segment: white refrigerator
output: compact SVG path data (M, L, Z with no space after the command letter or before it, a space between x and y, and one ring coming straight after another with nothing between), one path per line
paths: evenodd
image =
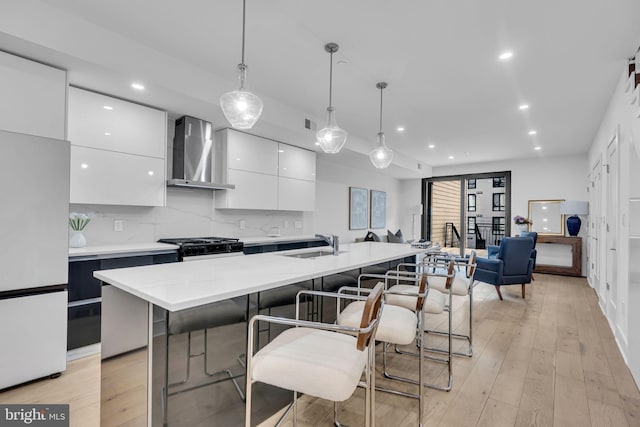
M0 390L27 381L60 373L66 369L68 244L69 182L70 144L66 141L0 131L0 376Z

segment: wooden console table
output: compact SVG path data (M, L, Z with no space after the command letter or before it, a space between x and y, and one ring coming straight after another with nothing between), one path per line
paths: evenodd
M543 254L545 244L564 245L570 246L572 255L571 257L572 261L570 266L551 265L541 264L539 260L536 263L535 273L543 273L572 276L582 276L581 272L582 260L582 237L576 237L552 236L542 235L538 235L536 249L537 247L537 259L540 260L541 251Z

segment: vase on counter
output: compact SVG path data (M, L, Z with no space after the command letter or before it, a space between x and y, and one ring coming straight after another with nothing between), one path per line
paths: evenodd
M522 234L520 233L524 232L528 231L528 224L517 224L518 232L518 234Z
M69 246L73 248L81 248L85 246L86 246L86 239L81 230L77 230L79 231L72 231L69 241Z

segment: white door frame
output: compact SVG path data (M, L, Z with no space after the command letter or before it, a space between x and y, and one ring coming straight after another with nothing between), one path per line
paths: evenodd
M604 247L605 251L602 258L605 262L605 283L607 295L605 309L605 313L614 331L616 331L618 302L618 280L617 276L618 270L617 266L618 256L617 256L618 244L619 202L619 132L617 128L615 133L607 147L606 188L605 200L606 200Z

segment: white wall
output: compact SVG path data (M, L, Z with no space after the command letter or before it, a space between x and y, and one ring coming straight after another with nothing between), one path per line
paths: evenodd
M600 277L599 283L595 277L592 285L597 291L601 308L608 320L620 349L628 364L634 377L636 384L640 384L640 340L636 328L640 317L637 312L640 296L638 281L630 271L637 266L637 248L628 237L634 233L630 230L640 219L631 215L629 197L640 197L640 161L638 157L640 150L640 107L632 105L633 93L627 90L627 64L621 64L621 74L615 91L588 153L588 164L591 169L599 159L608 164L607 149L614 136L618 134L619 170L603 174L601 203L603 208L599 221L603 224L617 223L615 240L618 248L615 252L608 251L611 245L602 231L600 238L599 254L595 260L599 263ZM608 204L608 183L610 179L619 181L618 195L619 199L618 207L619 211L617 217L609 217L606 208ZM618 258L610 257L613 252ZM607 281L610 287L607 291Z
M400 180L377 173L372 166L371 172L352 168L318 159L317 163L316 200L316 209L311 218L313 232L337 234L343 242L352 242L357 237L364 237L368 230L349 230L349 187L357 187L387 192L387 221L385 229L372 229L377 235L386 235L388 229L395 233L402 225L400 218L401 212L401 189ZM402 233L406 233L404 226Z

